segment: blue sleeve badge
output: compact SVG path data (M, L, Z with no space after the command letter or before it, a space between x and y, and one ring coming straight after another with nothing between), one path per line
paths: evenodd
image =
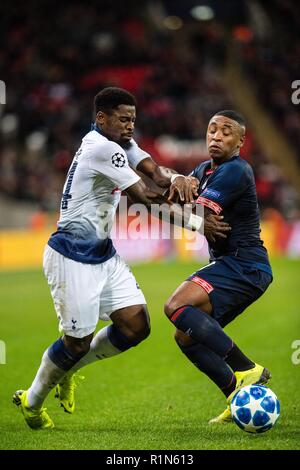
M214 190L207 188L207 190L206 188L202 194L202 196L208 196L208 197L210 196L217 199L221 196L221 193L215 190Z

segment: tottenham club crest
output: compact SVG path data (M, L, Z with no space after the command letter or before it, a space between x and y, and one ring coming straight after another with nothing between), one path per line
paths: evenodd
M112 157L112 163L115 167L120 168L126 165L126 160L125 156L120 153L115 153Z

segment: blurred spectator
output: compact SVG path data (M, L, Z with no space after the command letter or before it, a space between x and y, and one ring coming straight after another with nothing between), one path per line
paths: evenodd
M260 100L263 105L277 122L279 132L284 132L298 155L300 163L300 154L299 150L300 144L300 106L293 103L291 98L292 94L292 84L295 80L299 80L300 46L299 38L300 22L300 4L291 0L274 0L271 5L267 2L255 0L248 3L249 8L251 33L247 40L241 39L238 34L234 35L236 42L239 46L240 62L253 81L257 88L257 92Z

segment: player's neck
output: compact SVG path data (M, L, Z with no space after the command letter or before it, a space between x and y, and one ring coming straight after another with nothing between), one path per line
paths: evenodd
M224 163L239 155L236 153L235 153L232 155L227 157L215 159L211 158L211 169L215 170L217 168Z

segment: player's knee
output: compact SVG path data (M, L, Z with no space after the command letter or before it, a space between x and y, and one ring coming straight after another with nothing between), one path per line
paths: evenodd
M84 338L74 338L67 336L64 337L64 341L67 348L74 356L78 356L81 357L88 353L90 348L90 343L92 339L92 335L91 335Z
M137 344L145 339L149 336L150 332L150 320L146 305L136 306L116 312L110 316L114 324L123 335L130 341L134 344Z
M171 298L165 303L164 308L164 312L167 317L170 318L176 310L180 307L174 298Z
M68 348L73 355L81 357L83 356L89 352L90 347L90 343L88 342L81 342L79 343L74 343L70 346Z
M143 341L144 340L148 337L149 337L151 331L150 326L151 325L147 325L141 329L138 335L139 342Z
M150 334L151 329L149 323L146 323L148 324L138 326L131 328L127 331L127 336L132 342L139 343L146 339Z

